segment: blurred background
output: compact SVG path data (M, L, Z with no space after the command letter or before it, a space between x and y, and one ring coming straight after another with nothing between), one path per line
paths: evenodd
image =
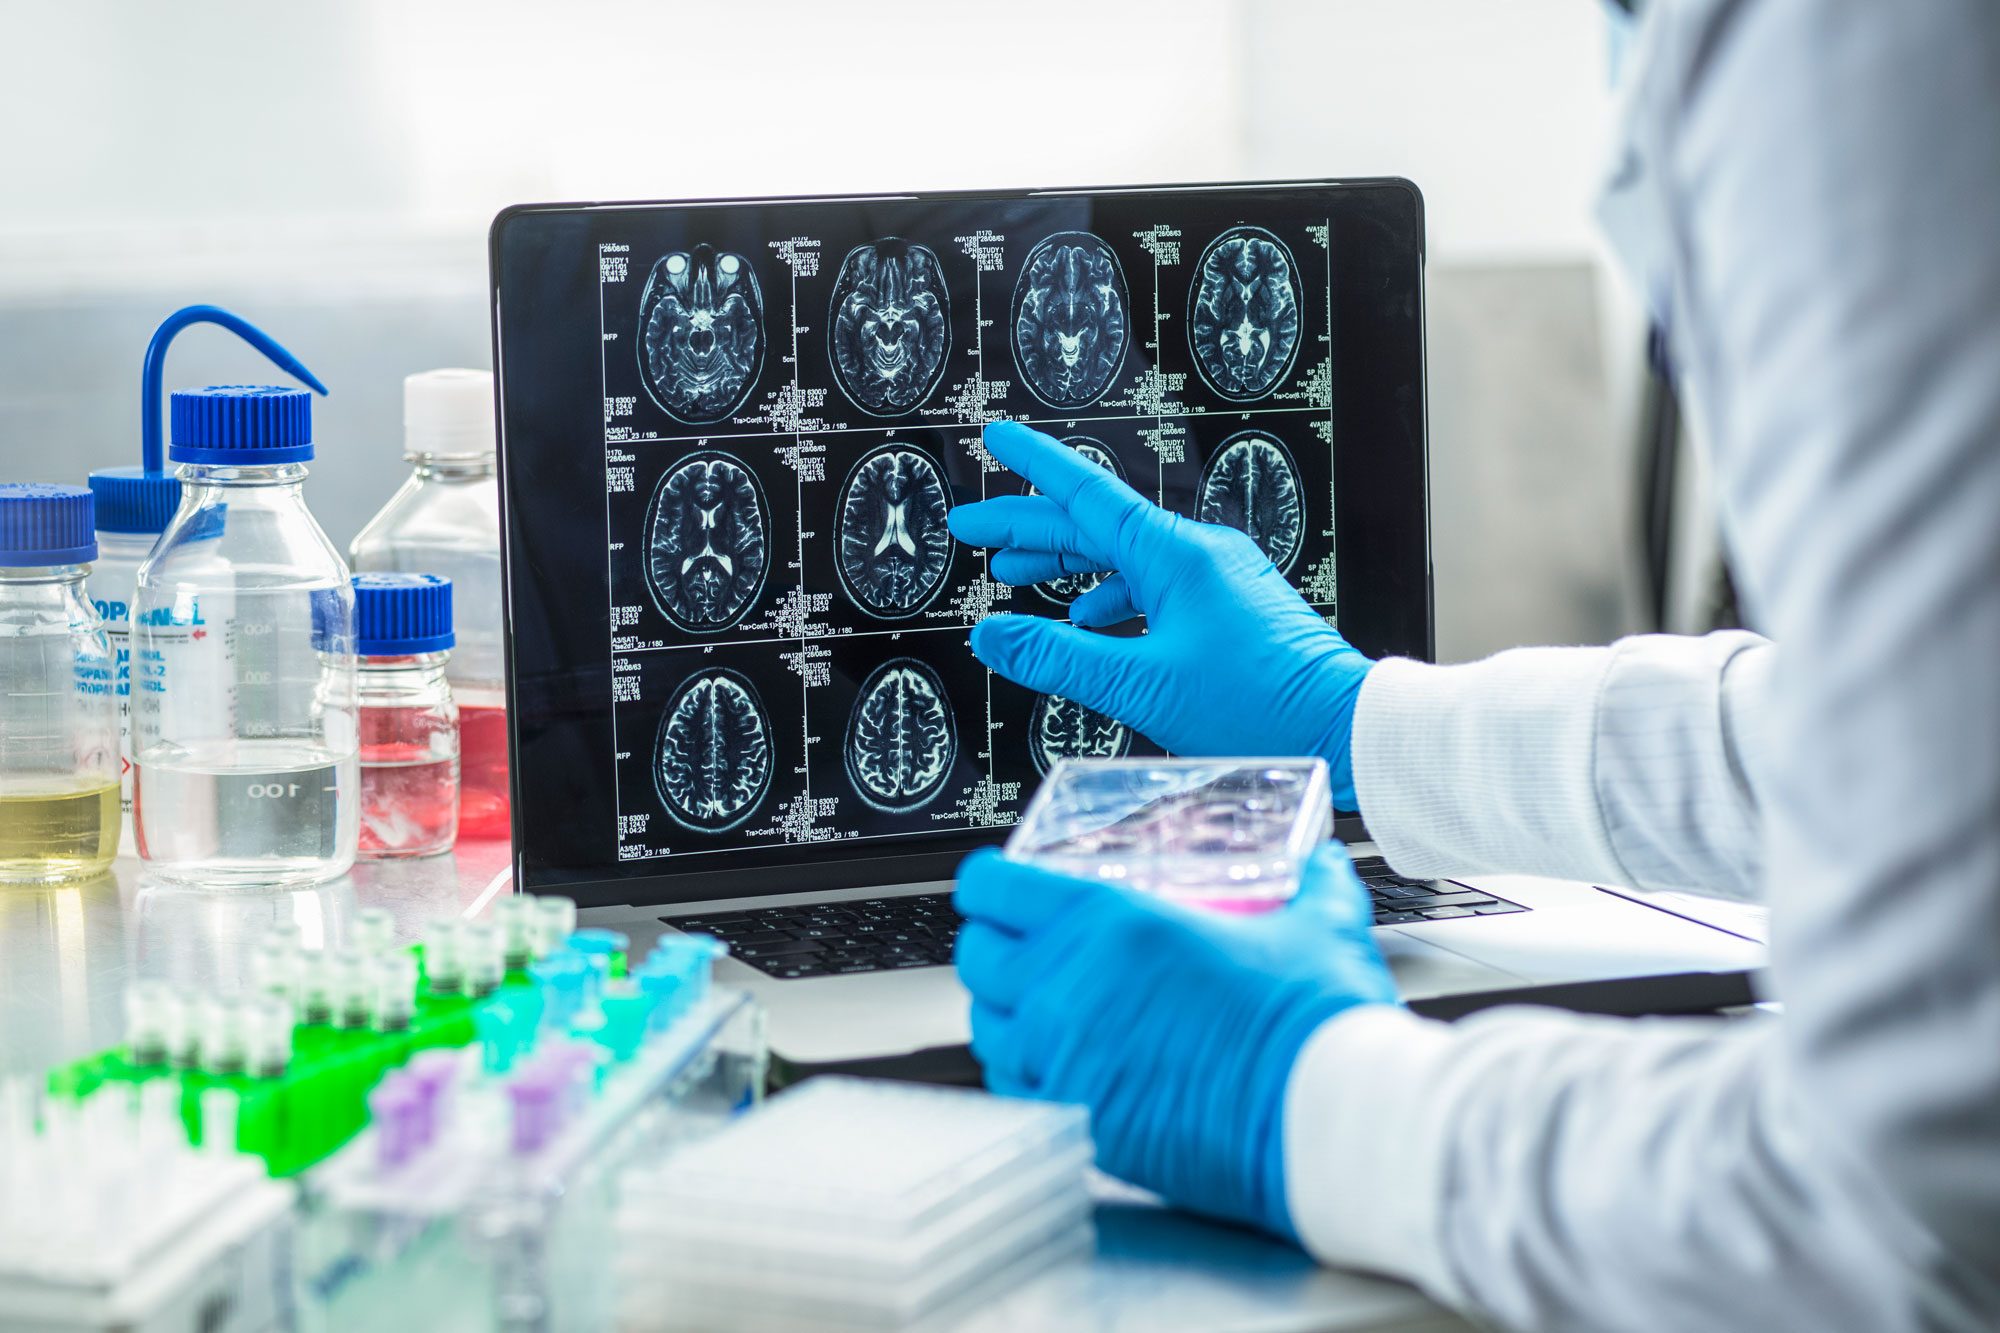
M141 353L158 319L189 301L219 302L273 331L328 383L309 501L342 548L402 479L400 379L419 368L490 364L483 239L492 214L510 202L1395 174L1412 178L1428 197L1431 456L1440 656L1456 661L1522 642L1598 642L1655 620L1640 568L1637 443L1644 432L1644 328L1594 235L1590 201L1612 117L1603 19L1594 0L1020 0L995 8L916 0L732 0L727 6L652 0L355 0L312 6L233 0L146 5L100 0L0 0L0 469L0 478L80 481L91 467L137 461ZM167 369L168 386L272 377L266 364L219 330L183 334Z

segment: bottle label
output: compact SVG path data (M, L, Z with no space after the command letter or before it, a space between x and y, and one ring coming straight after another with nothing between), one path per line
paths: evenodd
M116 697L120 753L121 810L129 831L133 797L131 756L130 635L127 619L128 607L123 601L97 600L93 603L105 623L105 629L112 651L114 692ZM121 843L121 847L132 847L129 835Z

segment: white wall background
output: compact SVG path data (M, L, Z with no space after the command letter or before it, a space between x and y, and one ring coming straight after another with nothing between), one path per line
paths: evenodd
M993 7L936 0L358 0L305 6L256 0L0 0L0 476L66 478L136 454L137 364L153 323L189 300L227 303L276 331L337 390L324 407L313 503L343 543L394 484L400 373L439 363L486 363L483 232L498 207L526 200L1379 174L1408 175L1426 191L1431 236L1432 398L1441 645L1453 657L1524 639L1604 637L1622 626L1623 464L1602 442L1619 417L1632 332L1602 278L1587 208L1607 109L1600 17L1594 0L1031 0ZM177 343L170 383L259 374L256 358L200 331ZM1490 596L1494 550L1515 551L1508 597Z

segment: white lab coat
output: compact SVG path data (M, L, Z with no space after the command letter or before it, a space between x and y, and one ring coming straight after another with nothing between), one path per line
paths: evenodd
M1635 50L1604 212L1641 284L1665 310L1674 357L1702 407L1727 540L1752 617L1772 637L1635 638L1605 649L1523 650L1458 668L1385 661L1370 676L1358 705L1353 758L1362 813L1395 868L1424 875L1504 871L1767 896L1783 1020L1740 1024L1605 1021L1512 1009L1450 1026L1371 1007L1326 1024L1304 1049L1287 1092L1288 1198L1306 1245L1322 1258L1409 1277L1446 1302L1514 1327L1659 1330L2000 1329L2000 6L1989 0L1653 0Z

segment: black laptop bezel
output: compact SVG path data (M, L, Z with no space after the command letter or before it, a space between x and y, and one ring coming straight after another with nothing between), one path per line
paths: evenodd
M1333 191L1390 190L1408 194L1414 228L1417 372L1414 441L1421 484L1410 520L1422 527L1422 571L1409 584L1422 590L1421 660L1435 660L1435 607L1429 507L1428 382L1425 278L1427 258L1422 194L1412 182L1398 177L1363 178L858 194L736 197L640 201L575 201L513 205L496 214L488 233L489 288L502 539L502 588L506 609L505 659L509 733L514 885L517 891L560 892L586 906L686 906L703 902L757 896L797 896L864 887L924 884L949 879L971 845L998 845L1010 830L961 831L955 847L844 857L834 843L799 844L797 862L713 870L670 866L639 874L537 882L524 847L519 684L516 663L513 509L506 422L506 368L501 341L501 254L509 228L553 215L675 208L906 201L932 203L1026 200L1083 195L1320 189ZM1360 815L1338 812L1334 835L1352 843L1367 839Z

